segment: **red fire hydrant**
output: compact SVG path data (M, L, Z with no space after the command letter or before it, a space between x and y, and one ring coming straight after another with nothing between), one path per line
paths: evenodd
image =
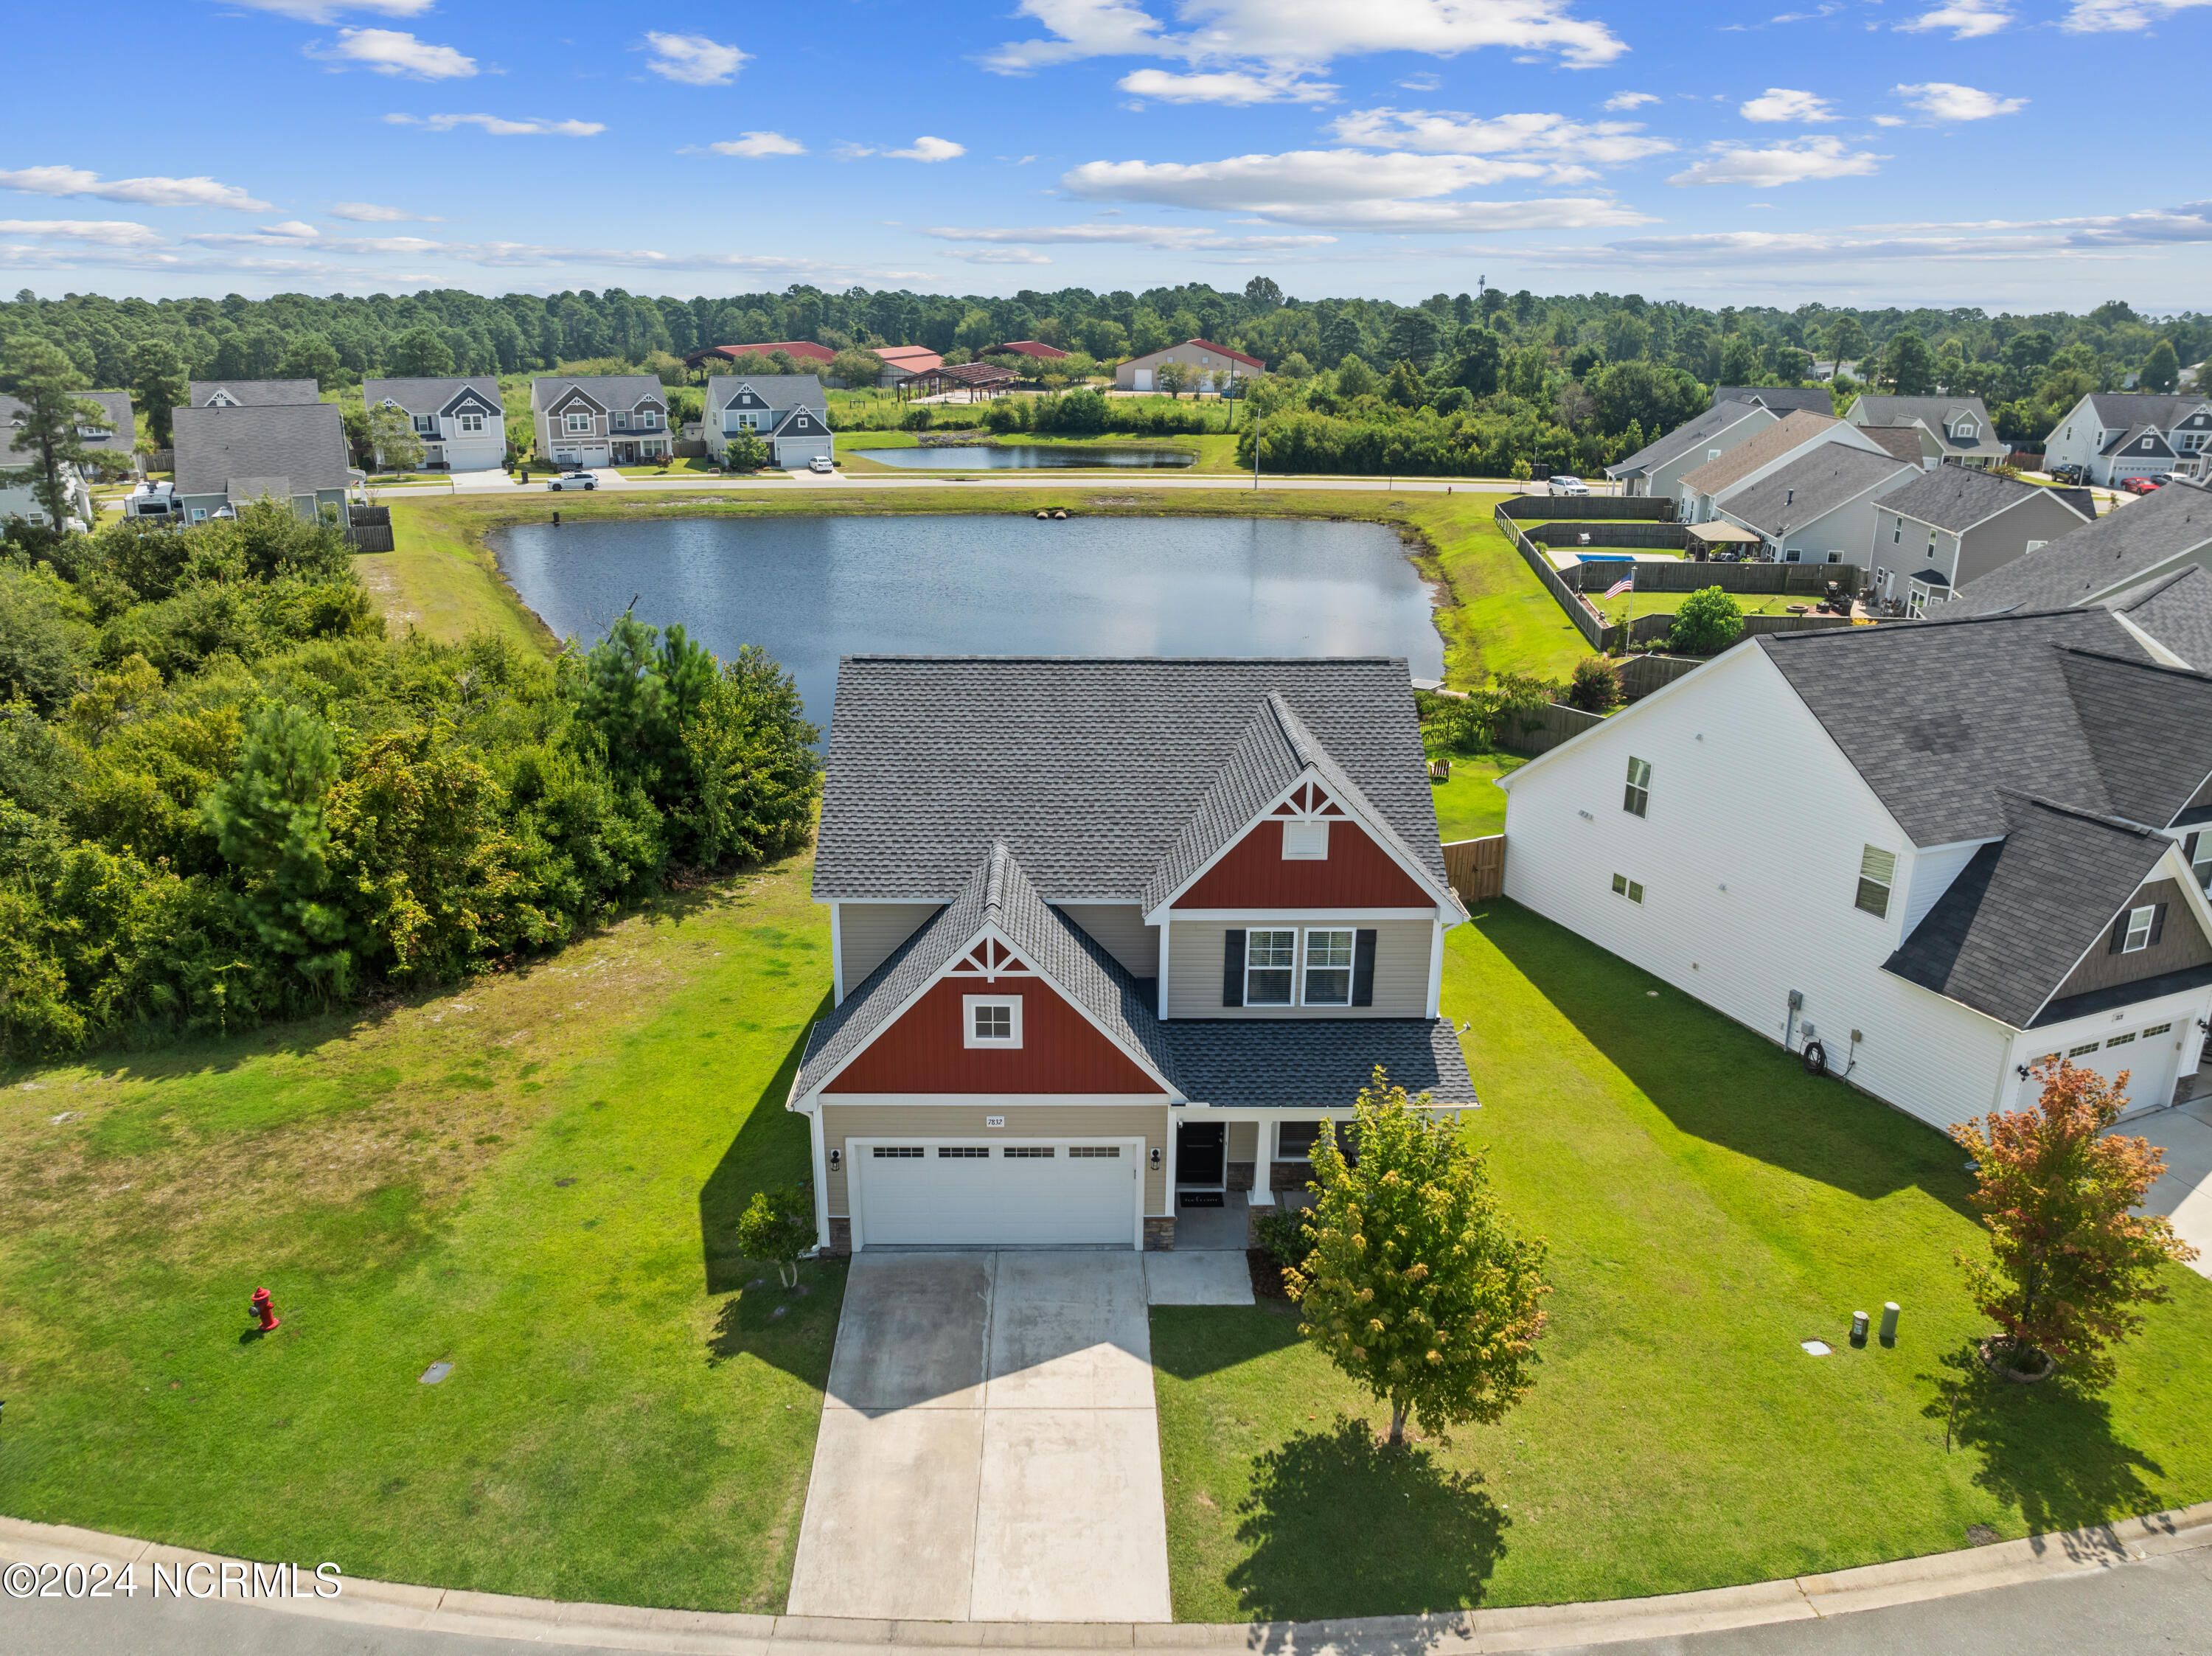
M261 1332L270 1331L279 1326L281 1319L275 1311L270 1290L264 1287L255 1289L251 1298L251 1308L258 1319L258 1328Z

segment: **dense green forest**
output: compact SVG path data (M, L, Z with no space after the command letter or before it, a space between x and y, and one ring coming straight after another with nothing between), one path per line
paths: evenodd
M145 409L166 409L187 377L313 377L330 391L374 374L532 373L567 363L629 364L681 380L680 356L703 345L807 338L839 350L904 343L968 354L1010 338L1035 338L1074 352L1095 367L1187 337L1205 337L1262 358L1277 372L1262 436L1264 464L1305 470L1487 470L1499 474L1529 463L1592 466L1619 457L1701 405L1713 384L1798 385L1820 359L1858 365L1833 387L1843 397L1863 387L1979 394L1988 401L2004 439L2034 443L2084 390L2119 388L2135 375L2148 389L2169 389L2212 349L2212 314L2147 318L2117 300L2085 314L1990 315L1978 309L1703 308L1632 294L1437 294L1413 306L1367 299L1300 300L1261 276L1234 293L1200 284L1100 294L1080 288L969 297L806 288L722 299L647 298L617 289L487 297L453 289L398 295L118 300L84 294L0 303L0 337L35 335L63 349L88 387L131 387Z
M56 537L17 521L0 545L0 1060L195 1029L228 1029L466 974L559 943L599 914L652 891L678 870L756 857L797 844L809 830L818 766L794 685L757 650L720 663L673 627L665 636L626 617L592 651L552 658L489 637L453 646L388 636L338 530L263 501L229 520L179 530L115 520L92 534Z

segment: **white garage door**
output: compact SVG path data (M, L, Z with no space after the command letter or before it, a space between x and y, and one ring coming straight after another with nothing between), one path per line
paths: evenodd
M2095 1070L2110 1081L2124 1071L2130 1072L2124 1113L2163 1107L2171 1102L2179 1045L2185 1032L2178 1021L2165 1021L2142 1029L2122 1029L2103 1038L2070 1042L2065 1050L2068 1061L2076 1067ZM2023 1101L2032 1103L2039 1094L2041 1084L2032 1077L2023 1091Z
M848 1146L856 1247L888 1246L1103 1244L1134 1247L1139 1241L1142 1153L1140 1141L854 1141Z
M1137 369L1133 372L1133 389L1140 391L1151 391L1153 388L1153 369Z

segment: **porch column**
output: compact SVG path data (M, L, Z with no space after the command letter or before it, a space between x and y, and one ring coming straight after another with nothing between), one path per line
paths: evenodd
M1272 1174L1275 1122L1270 1119L1262 1117L1256 1124L1256 1143L1254 1185L1249 1198L1249 1205L1255 1207L1272 1206L1276 1202L1272 1190Z

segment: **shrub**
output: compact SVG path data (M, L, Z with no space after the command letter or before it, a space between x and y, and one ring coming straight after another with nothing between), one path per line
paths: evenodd
M1744 632L1741 610L1733 597L1718 585L1690 593L1678 608L1668 635L1670 646L1678 652L1698 655L1714 655L1733 645Z
M1623 698L1613 664L1603 656L1590 656L1577 663L1565 695L1565 704L1584 712L1604 713L1620 705Z
M1262 1212L1254 1222L1255 1245L1279 1267L1292 1268L1303 1264L1311 1247L1304 1210L1278 1207Z

